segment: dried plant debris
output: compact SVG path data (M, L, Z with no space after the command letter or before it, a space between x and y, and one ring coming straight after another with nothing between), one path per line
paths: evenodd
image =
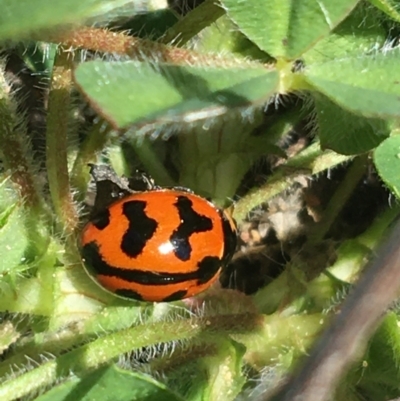
M308 266L305 270L307 278L310 281L336 260L336 248L341 241L360 235L388 202L388 194L372 170L367 173L343 208L326 235L317 242L309 241L309 235L323 218L328 203L341 181L346 171L344 167L326 175L322 175L314 180L304 177L288 190L257 208L240 227L239 238L240 246L231 263L220 278L223 287L236 289L250 295L268 284L284 270L287 263L294 261L297 266Z
M232 262L221 277L221 283L225 287L238 289L248 294L253 293L267 284L282 272L286 263L290 261L291 255L297 254L304 241L307 228L313 221L312 217L308 214L304 197L304 187L299 184L292 189L264 204L258 209L253 212L251 217L241 226L239 235L240 247ZM307 181L302 184L306 185Z

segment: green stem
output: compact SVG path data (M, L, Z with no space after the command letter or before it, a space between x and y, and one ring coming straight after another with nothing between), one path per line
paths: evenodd
M400 213L400 204L396 204L387 208L384 212L378 215L375 219L372 225L363 233L357 238L357 241L364 246L372 250L381 242L384 236L388 229L398 217Z
M308 245L315 244L322 240L328 232L337 217L345 205L365 173L367 165L367 160L365 156L361 156L356 158L348 170L345 177L331 198L323 214L322 220L315 225L308 236Z
M351 159L351 157L338 154L332 151L321 151L319 143L316 142L304 150L287 162L287 164L277 169L274 174L270 177L264 185L250 192L236 203L234 217L239 223L243 221L251 210L263 203L267 202L275 196L287 189L296 182L296 180L307 175L315 175L334 167L346 161Z
M380 243L384 241L389 228L398 217L400 212L400 204L393 207L386 208L382 213L378 215L368 229L356 238L345 241L341 244L337 250L337 259L333 265L329 269L324 271L324 274L335 277L343 282L352 283L358 279L360 274L360 270L364 267L365 263L371 256Z
M30 144L25 121L22 116L18 114L17 110L18 106L16 101L13 96L12 88L6 81L2 71L1 70L0 85L0 139L2 158L5 169L9 171L11 180L15 183L30 212L35 211L38 213L42 213L47 210L41 192L41 187L35 170L39 170L34 165L31 154L33 154Z
M48 107L46 140L47 144L46 149L46 164L47 168L50 192L56 215L61 226L61 231L66 234L71 234L74 230L77 224L78 220L77 212L73 203L69 180L67 156L67 152L68 144L67 140L69 128L70 92L72 85L72 63L67 53L61 51L56 55L53 71L49 96Z
M96 123L94 124L82 145L78 153L73 166L71 176L71 185L75 190L76 188L81 201L86 193L89 177L88 168L88 164L96 161L98 153L102 151L108 140L110 128L102 118Z
M0 387L0 399L4 401L13 400L24 396L39 389L44 386L49 386L59 379L65 377L71 372L78 375L111 361L120 355L142 347L156 344L199 337L200 341L216 332L235 333L241 333L254 330L262 325L262 321L257 314L246 313L237 315L213 316L205 318L197 318L177 320L171 323L161 322L137 326L104 336L90 343L86 344L17 377L4 382Z

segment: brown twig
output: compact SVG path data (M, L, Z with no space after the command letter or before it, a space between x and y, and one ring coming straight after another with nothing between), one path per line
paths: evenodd
M332 324L322 336L299 373L291 378L269 401L326 401L333 394L336 386L342 376L366 343L382 318L385 310L396 297L400 284L400 249L398 245L398 239L400 235L400 222L398 222L376 258L371 264L343 305L340 313L334 320Z
M123 56L123 55L141 60L153 60L157 62L171 63L178 65L218 66L225 67L262 67L263 64L259 62L220 56L215 54L202 54L191 50L167 45L145 39L129 36L122 32L115 32L101 28L81 27L70 31L66 31L55 34L45 35L43 33L39 40L56 43L60 43L65 48L69 47L73 49L80 48L105 53ZM272 66L264 65L267 68L272 68Z

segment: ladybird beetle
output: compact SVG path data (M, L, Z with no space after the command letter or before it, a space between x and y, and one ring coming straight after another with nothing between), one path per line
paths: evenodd
M98 207L82 231L80 239L82 258L87 271L103 288L119 296L149 302L169 302L193 296L207 289L219 276L221 270L230 260L236 248L236 232L233 220L227 213L219 209L209 201L183 188L162 188L149 185L152 180L146 180L148 189L140 192L121 190L119 199L113 199L107 207ZM97 194L96 199L101 195Z

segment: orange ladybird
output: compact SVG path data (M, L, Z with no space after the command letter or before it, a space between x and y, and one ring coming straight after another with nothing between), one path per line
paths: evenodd
M132 192L113 202L103 210L97 211L84 228L81 235L81 253L86 268L91 275L101 286L119 296L152 302L169 302L193 296L207 289L219 276L222 267L230 261L236 246L236 230L232 219L224 212L207 200L181 188L164 189L158 188L140 192Z

